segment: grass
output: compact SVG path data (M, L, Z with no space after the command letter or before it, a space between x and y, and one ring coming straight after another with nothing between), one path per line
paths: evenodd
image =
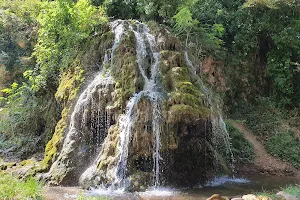
M43 199L43 195L42 184L38 182L35 178L30 177L23 181L16 178L10 175L6 174L1 174L0 177L0 199L7 200L11 199L14 200L22 200L26 199L39 200Z
M300 185L296 184L297 185L291 185L284 188L281 188L281 192L282 191L293 196L297 198L300 198ZM253 193L257 196L268 197L273 200L281 199L275 194L278 192L272 191L274 192L263 191L258 193Z
M298 185L293 186L289 186L283 189L283 191L295 197L300 198L300 185L296 184Z

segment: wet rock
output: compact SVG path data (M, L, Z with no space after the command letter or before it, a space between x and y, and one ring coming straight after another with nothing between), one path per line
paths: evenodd
M247 200L258 200L258 199L255 195L251 194L246 194L248 195L244 195L243 194L242 199Z
M88 189L93 186L98 184L97 181L98 172L97 171L96 166L93 166L89 168L80 176L79 181L79 185L84 189Z
M245 200L242 198L233 198L230 200Z
M229 198L225 196L221 196L220 194L215 194L213 195L206 200L229 200Z
M286 193L286 192L281 191L277 193L276 196L281 200L300 200L300 198L298 198Z
M102 184L106 186L130 179L130 191L144 190L153 183L153 176L159 182L188 186L193 186L210 178L217 168L221 159L216 160L217 155L221 155L215 147L215 142L225 136L219 133L219 128L223 128L218 119L211 119L212 108L208 108L205 102L212 102L202 93L208 89L201 88L202 82L193 76L193 71L189 59L184 57L179 41L176 37L160 35L158 41L144 41L149 35L147 27L139 23L135 25L125 21L116 21L115 38L113 49L115 46L114 59L109 62L105 63L105 71L112 76L94 79L81 94L73 108L66 112L70 119L64 121L64 129L59 140L63 140L63 144L55 150L55 159L46 177L48 181L62 185L77 185L78 181L85 188ZM208 200L225 200L229 198L215 194ZM102 54L109 52L108 48L104 48L105 52L99 53L98 61L110 56ZM118 40L118 36L123 25L126 33ZM133 106L127 106L130 98L133 98ZM129 30L128 25L135 26L135 32ZM130 120L123 121L123 117ZM101 44L98 48L103 48Z
M152 174L147 172L142 172L140 171L134 174L130 177L131 187L130 185L129 191L133 192L134 191L145 191L147 188L152 178Z

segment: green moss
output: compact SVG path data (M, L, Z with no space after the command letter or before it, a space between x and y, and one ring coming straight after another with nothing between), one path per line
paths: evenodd
M167 120L169 124L180 123L191 124L195 123L199 119L206 118L209 113L209 109L204 106L203 98L203 94L201 94L199 86L192 82L189 72L184 60L182 53L170 51L162 51L161 54L160 70L164 88L168 93L168 107Z
M20 166L22 166L33 165L37 163L37 162L34 158L32 159L24 160L20 162Z
M119 47L115 50L115 54L114 63L111 70L113 76L116 81L116 89L119 101L120 107L124 108L127 100L136 92L138 91L143 83L138 75L138 67L136 61L135 38L134 34L130 31L123 39Z
M56 99L59 101L63 102L65 106L68 102L71 102L76 96L81 84L84 80L84 71L81 66L81 64L79 60L77 60L74 62L74 66L66 71L63 75L61 79L60 84L55 95Z
M189 105L181 104L175 104L169 108L168 123L172 123L170 124L177 123L191 124L193 123L199 119L206 117L207 113L206 109L202 107L193 107Z
M83 64L83 68L84 66L87 71L90 66L95 66L100 63L99 62L99 61L103 62L106 51L112 47L114 39L114 33L111 31L109 31L102 34L103 35L98 35L91 39L86 42L85 47L85 48L78 56Z
M62 112L62 117L61 119L58 123L55 129L55 133L54 133L52 138L47 144L45 149L44 158L41 163L41 166L43 170L45 170L49 169L51 165L55 160L59 149L58 149L62 142L63 138L63 134L67 126L66 121L67 123L69 110L68 108L64 108Z

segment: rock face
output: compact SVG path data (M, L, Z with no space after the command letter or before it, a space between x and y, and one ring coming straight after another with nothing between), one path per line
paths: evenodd
M148 26L137 21L125 21L119 20L111 23L111 30L101 35L114 35L114 37L106 37L112 41L100 42L97 48L94 43L93 48L99 55L89 51L96 62L84 61L89 66L93 65L100 66L101 72L95 72L94 78L82 91L69 114L69 124L65 131L57 156L52 156L54 161L49 171L44 177L54 184L71 185L81 184L84 188L102 185L115 188L120 187L132 190L143 190L152 185L158 186L162 184L196 184L209 178L224 162L223 157L230 158L230 146L225 124L222 119L219 102L205 85L199 75L195 71L187 53L182 50L179 40L168 32L157 25L154 32L150 30ZM112 44L109 49L106 44ZM227 166L231 161L226 161Z

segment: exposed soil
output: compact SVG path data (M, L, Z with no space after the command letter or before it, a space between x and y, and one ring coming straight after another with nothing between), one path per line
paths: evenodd
M259 142L254 134L248 129L246 127L242 122L231 121L231 124L240 131L249 142L253 145L256 156L254 163L254 167L255 167L262 173L266 173L276 175L296 175L300 177L300 171L296 169L289 163L274 157L267 153L267 152L263 145ZM241 167L243 171L248 169L246 168L248 167Z

